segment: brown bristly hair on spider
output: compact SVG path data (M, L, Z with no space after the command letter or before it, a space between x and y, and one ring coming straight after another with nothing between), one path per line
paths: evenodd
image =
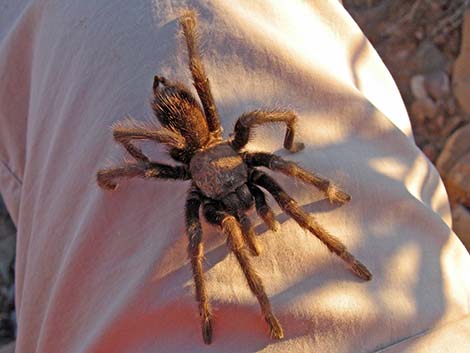
M304 146L300 143L294 143L297 115L289 110L257 110L242 114L236 121L233 138L223 139L218 114L206 73L198 51L196 37L196 17L194 11L186 11L179 20L182 28L188 52L190 73L201 105L183 84L172 82L161 76L154 76L152 109L162 128L128 119L114 124L112 128L114 139L124 147L134 161L97 171L97 184L105 189L114 190L117 186L116 179L133 177L184 180L191 182L185 207L186 229L189 241L188 254L191 264L195 286L195 297L199 307L203 341L209 345L213 338L213 316L210 306L203 271L203 256L202 230L199 214L201 208L208 223L220 227L227 238L227 244L240 266L250 289L257 299L271 336L280 340L284 335L282 327L274 313L261 278L252 265L251 256L258 256L262 250L250 220L246 213L254 206L258 215L272 231L278 231L280 226L266 200L265 192L270 193L284 212L294 219L300 226L313 234L332 252L345 261L354 274L364 280L370 280L372 276L368 269L353 256L342 242L327 231L292 198L283 189L273 178L258 168L263 167L298 179L319 188L331 202L342 204L350 201L350 196L328 180L304 169L295 163L270 153L243 151L252 136L252 128L267 123L282 123L287 126L283 146L291 152L301 151ZM179 164L173 166L151 161L138 146L134 145L133 140L145 140L165 144L170 155Z

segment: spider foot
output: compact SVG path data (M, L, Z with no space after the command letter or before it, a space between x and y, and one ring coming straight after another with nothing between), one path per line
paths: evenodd
M247 246L252 256L259 256L262 252L262 246L260 245L258 240L254 239L252 239L252 240Z
M168 85L168 81L165 77L156 75L154 75L153 88L153 90L155 93L160 84L167 86Z
M275 216L271 209L266 205L264 205L259 207L257 211L259 215L263 220L270 230L274 232L278 232L280 230L281 226L279 222L275 219Z
M284 336L283 330L277 318L272 314L266 316L265 319L269 326L270 332L270 336L275 339L282 339Z
M344 261L348 263L351 270L355 275L362 279L366 281L372 280L372 276L371 272L367 269L367 267L357 260L353 255L346 251L343 251L345 252L339 256L344 260Z
M294 153L302 151L305 147L305 144L300 142L299 142L292 144L292 145L289 149L288 147L289 152Z
M193 11L187 11L181 16L180 20L181 24L185 30L187 27L188 29L193 30L195 26L195 12Z
M205 344L211 344L212 342L212 320L210 316L205 316L202 321L202 331L203 339Z
M97 175L97 182L99 186L103 189L110 191L113 191L117 189L118 185L118 184L110 180L105 173L98 172Z
M351 266L352 271L359 277L364 280L367 281L371 280L372 279L372 275L370 271L367 269L365 265L356 260Z
M269 225L270 230L272 230L274 232L279 232L281 228L281 227L280 223L276 220L272 220L274 221Z
M326 189L326 194L330 202L335 203L344 204L350 201L352 197L348 194L344 192L334 185L330 184L327 190Z

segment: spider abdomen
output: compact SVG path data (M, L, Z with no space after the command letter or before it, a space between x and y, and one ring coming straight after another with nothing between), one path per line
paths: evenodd
M221 143L196 153L191 160L190 165L190 170L193 180L199 189L208 197L213 199L220 200L230 193L235 191L237 188L246 183L248 175L247 166L239 154L227 143Z

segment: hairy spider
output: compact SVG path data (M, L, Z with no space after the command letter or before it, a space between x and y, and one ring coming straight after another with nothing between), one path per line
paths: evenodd
M269 153L241 151L249 140L252 127L266 123L277 122L286 123L287 129L283 146L292 153L303 149L303 144L293 142L297 117L293 112L281 110L262 111L258 110L243 114L236 122L233 137L224 141L215 104L207 77L197 49L195 28L196 22L194 13L188 10L180 19L189 55L189 66L197 93L202 104L202 109L188 89L181 84L170 82L159 76L154 76L152 109L163 127L157 128L131 120L117 123L113 127L113 136L136 161L97 171L97 183L104 189L113 190L117 188L116 178L133 177L192 180L185 206L187 234L189 238L188 253L191 263L195 286L195 296L198 303L204 343L210 344L212 340L212 315L206 290L202 264L203 256L202 231L199 215L201 205L206 219L209 223L220 227L227 238L228 245L238 261L252 292L256 297L273 338L279 339L283 338L283 329L273 312L261 279L251 264L250 255L260 255L261 249L251 222L246 213L254 205L257 213L271 230L278 230L280 226L266 201L263 189L271 194L284 212L293 218L299 225L312 233L334 253L346 262L355 275L365 280L370 280L372 276L368 269L350 254L343 243L323 228L290 197L273 178L256 167L264 167L297 178L306 183L313 185L323 192L330 201L342 204L350 200L350 196L328 181L294 163ZM172 166L151 161L142 150L133 144L132 140L149 140L166 145L172 158L181 164Z

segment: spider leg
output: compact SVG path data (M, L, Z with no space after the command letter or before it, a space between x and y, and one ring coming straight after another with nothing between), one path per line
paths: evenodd
M222 201L226 211L237 218L240 223L243 237L245 243L248 247L252 255L257 256L261 253L261 246L258 241L250 220L246 215L244 211L250 208L253 204L253 198L247 186L243 185L236 190L236 191L225 196Z
M258 240L255 232L251 222L248 216L244 212L240 212L238 216L244 240L251 252L253 256L258 256L262 253L262 248Z
M280 228L280 224L275 218L274 214L272 210L268 205L265 198L264 192L260 188L253 184L249 183L248 186L255 200L255 206L257 213L267 226L271 230L277 232Z
M164 128L158 129L153 129L145 123L136 121L131 119L128 119L123 121L113 124L113 136L116 141L123 145L130 155L138 161L149 162L149 158L143 153L141 149L131 143L132 140L150 140L168 145L175 148L181 148L185 147L185 140L183 136L169 129Z
M189 61L189 67L192 75L194 87L195 87L202 104L204 112L210 131L215 138L220 139L222 130L220 124L215 104L210 87L209 80L207 77L203 64L200 58L197 46L196 20L194 11L187 11L180 19L180 23L182 27L188 51Z
M228 245L238 261L248 283L250 290L256 297L260 305L262 313L269 327L271 336L278 339L283 338L283 331L278 320L273 313L270 302L261 279L252 266L247 250L244 245L242 232L240 226L235 217L222 210L213 203L209 203L204 206L204 213L208 222L221 227L227 238Z
M188 170L185 166L171 166L154 162L138 162L136 163L125 163L124 165L103 169L98 171L96 176L98 185L104 189L111 190L115 190L118 185L114 179L139 177L146 178L178 179L183 180L190 180L190 174Z
M273 122L281 122L286 123L287 127L286 134L284 140L284 148L292 152L297 152L303 149L304 145L301 143L293 143L295 132L295 125L297 121L297 116L294 112L277 110L269 111L256 110L251 112L243 114L236 122L234 130L235 135L231 143L233 148L238 151L244 147L248 142L250 138L250 131L254 126Z
M311 172L304 169L294 162L287 161L276 155L268 153L244 153L243 156L246 163L252 167L262 166L282 173L286 175L295 177L306 183L314 185L326 195L330 202L334 202L343 204L351 200L351 196L344 192L331 182Z
M202 334L204 343L209 344L212 342L212 315L208 301L207 291L206 290L202 264L203 258L202 229L199 217L199 212L201 201L199 193L193 190L189 194L187 199L185 208L186 218L186 228L189 239L188 250L188 255L191 261L193 275L195 286L195 298L198 303L201 322Z
M206 145L211 138L209 127L202 108L196 99L188 89L180 83L176 82L171 82L160 76L154 76L153 88L154 94L151 106L155 116L164 127L177 132L185 138L185 148L188 152L196 150Z
M262 187L271 193L281 208L299 224L302 228L306 229L316 236L322 243L326 245L329 250L334 253L347 263L353 272L359 277L365 280L369 280L373 277L368 269L351 254L347 250L346 246L337 238L332 235L316 222L315 218L311 216L302 209L295 200L290 197L273 178L260 171L256 170L252 173L251 178L253 182Z

